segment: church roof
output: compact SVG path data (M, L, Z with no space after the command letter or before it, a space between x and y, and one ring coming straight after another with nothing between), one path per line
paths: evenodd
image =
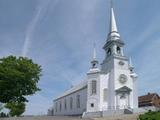
M87 87L87 81L82 81L82 82L72 87L68 90L66 91L62 94L54 99L54 101L69 95L75 92Z

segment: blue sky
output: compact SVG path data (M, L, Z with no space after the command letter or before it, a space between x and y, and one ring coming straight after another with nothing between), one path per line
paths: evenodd
M44 114L51 105L53 98L67 89L73 84L85 79L86 73L89 69L92 56L93 46L93 41L96 41L97 51L97 55L100 62L104 59L104 52L102 48L106 40L109 27L109 18L110 14L109 5L109 0L13 0L0 0L0 57L4 57L9 55L24 56L31 58L36 62L42 66L43 70L42 76L38 85L43 90L35 95L27 97L31 101L27 104L27 108L25 114ZM159 15L160 7L160 0L114 0L114 6L118 27L122 40L126 43L125 48L125 55L129 57L131 56L136 71L139 76L138 83L139 81L139 96L148 92L156 92L160 93L160 71L159 67L160 57L160 14Z

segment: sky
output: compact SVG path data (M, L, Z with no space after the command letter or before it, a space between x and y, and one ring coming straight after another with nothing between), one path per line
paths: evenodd
M43 75L38 84L41 89L41 91L32 96L28 96L29 102L27 103L25 115L29 115L34 114L34 115L45 114L47 113L47 109L52 106L54 98L68 89L73 85L78 83L86 78L86 73L89 69L93 50L93 42L95 41L97 49L97 57L100 63L104 60L104 51L102 48L106 41L109 28L110 4L110 0L0 0L0 57L5 57L9 55L24 56L31 58L35 62L41 65L43 70L42 73ZM140 96L149 92L155 92L160 93L160 71L159 67L160 57L160 13L159 15L160 7L160 0L114 0L114 6L118 29L122 39L125 43L124 52L127 57L132 57L132 61L134 65L136 73L138 74L138 90Z

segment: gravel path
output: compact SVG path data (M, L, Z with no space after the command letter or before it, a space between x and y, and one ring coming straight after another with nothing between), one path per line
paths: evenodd
M79 117L75 117L61 116L46 116L32 117L21 117L15 118L17 117L11 118L0 118L0 120L137 120L138 116L138 114L134 114L130 115L126 115L114 116L107 117L105 118L101 118L89 119L82 119Z
M0 120L93 120L91 119L82 119L79 117L74 117L60 116L40 116L38 117L19 117L15 118L17 117L11 118L0 118Z

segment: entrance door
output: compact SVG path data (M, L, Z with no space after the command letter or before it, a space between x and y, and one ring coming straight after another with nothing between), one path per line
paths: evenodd
M128 99L127 94L122 94L121 96L120 94L119 101L119 105L120 109L124 109L128 107Z
M130 107L130 96L129 98L131 90L131 89L126 86L124 86L116 90L116 96L117 94L116 98L117 102L116 102L118 110L119 109L124 109Z

